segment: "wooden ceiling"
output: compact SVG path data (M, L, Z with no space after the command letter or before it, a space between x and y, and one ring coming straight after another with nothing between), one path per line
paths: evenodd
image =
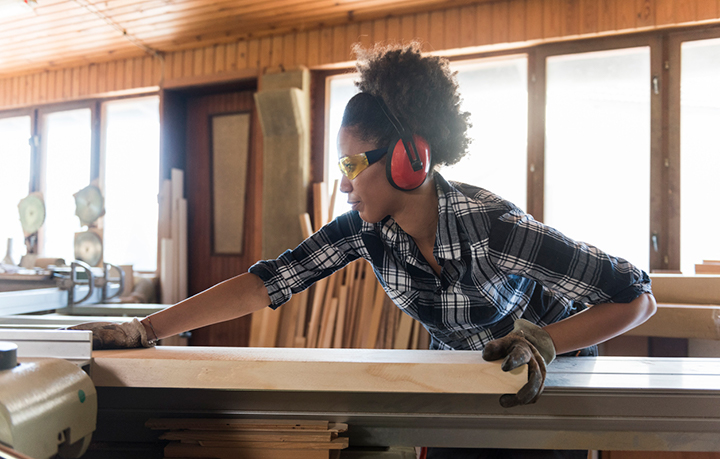
M472 0L39 0L34 11L8 18L0 17L0 75L18 74L120 58L173 51L244 39L351 22L472 3Z

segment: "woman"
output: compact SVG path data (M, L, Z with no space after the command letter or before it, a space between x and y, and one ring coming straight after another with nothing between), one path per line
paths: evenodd
M517 393L501 397L501 404L507 407L536 401L543 387L546 366L559 354L575 351L592 356L593 346L640 324L655 312L648 275L624 260L610 256L589 245L572 240L531 218L512 204L483 189L459 183L449 183L436 171L439 166L457 163L467 151L468 114L460 111L460 98L457 85L445 59L421 55L417 43L402 47L362 50L357 48L360 92L346 106L338 141L343 176L339 189L346 194L353 210L335 219L293 250L250 267L250 271L142 320L116 326L92 324L83 327L93 329L97 346L125 347L150 344L159 338L248 314L269 305L275 309L295 294L360 257L369 261L387 294L401 310L420 321L431 334L433 349L482 350L487 360L505 358L503 370L529 364L529 383ZM427 457L585 457L587 452L429 449Z

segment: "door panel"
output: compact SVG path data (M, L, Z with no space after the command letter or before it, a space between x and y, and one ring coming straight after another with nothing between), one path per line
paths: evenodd
M261 246L261 154L262 148L260 131L255 112L252 90L189 98L187 102L185 190L188 202L188 276L189 294L194 295L220 282L243 273L259 258ZM251 115L247 168L242 250L240 254L218 255L213 252L213 190L211 126L211 116L249 111ZM215 346L247 346L249 340L250 316L194 330L190 343L194 345Z

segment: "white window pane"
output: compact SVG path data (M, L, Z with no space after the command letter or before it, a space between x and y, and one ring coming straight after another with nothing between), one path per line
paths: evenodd
M341 180L341 173L337 165L338 161L337 139L345 107L351 98L359 92L353 81L357 78L357 74L347 74L334 77L328 78L328 100L326 118L327 159L328 171L328 182L330 189L329 193L333 192L331 188L335 180ZM333 218L350 210L346 195L338 191L335 203Z
M650 154L650 48L638 48L549 57L547 61L547 81L544 221L572 238L592 244L609 253L627 259L642 269L649 269Z
M31 136L31 121L30 116L17 117L0 119L0 165L0 182L3 191L0 195L0 261L5 255L6 243L9 238L13 239L13 249L12 253L13 261L18 264L21 256L25 254L24 237L19 219L18 202L28 194L31 168L31 148L28 141Z
M446 179L472 184L486 189L503 197L525 210L526 205L527 183L526 177L527 155L527 57L497 58L463 64L453 64L452 69L458 71L457 77L463 102L462 109L471 113L471 121L473 125L468 134L472 140L468 155L455 165L444 168L441 172Z
M44 196L46 207L46 220L43 233L44 243L40 252L45 256L63 258L68 262L74 260L74 241L75 233L83 230L78 219L75 215L75 201L73 195L90 183L91 139L91 109L80 109L51 113L44 117L45 132L43 138L45 146L45 177Z
M717 236L720 225L720 214L716 211L720 203L720 183L718 176L720 169L720 142L717 133L720 122L720 39L684 42L681 49L681 251L681 269L684 274L694 274L694 264L707 260L720 260L720 241Z
M135 270L155 271L157 262L157 241L159 170L159 99L155 97L108 102L104 104L105 125L104 188L106 214L104 218L104 260L111 263L133 265Z

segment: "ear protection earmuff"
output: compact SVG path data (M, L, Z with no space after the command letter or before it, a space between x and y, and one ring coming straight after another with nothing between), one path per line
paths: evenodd
M420 136L409 132L378 95L374 97L382 111L393 126L397 133L390 143L387 154L386 173L387 179L393 187L405 191L414 190L423 184L429 172L431 159L429 144Z

